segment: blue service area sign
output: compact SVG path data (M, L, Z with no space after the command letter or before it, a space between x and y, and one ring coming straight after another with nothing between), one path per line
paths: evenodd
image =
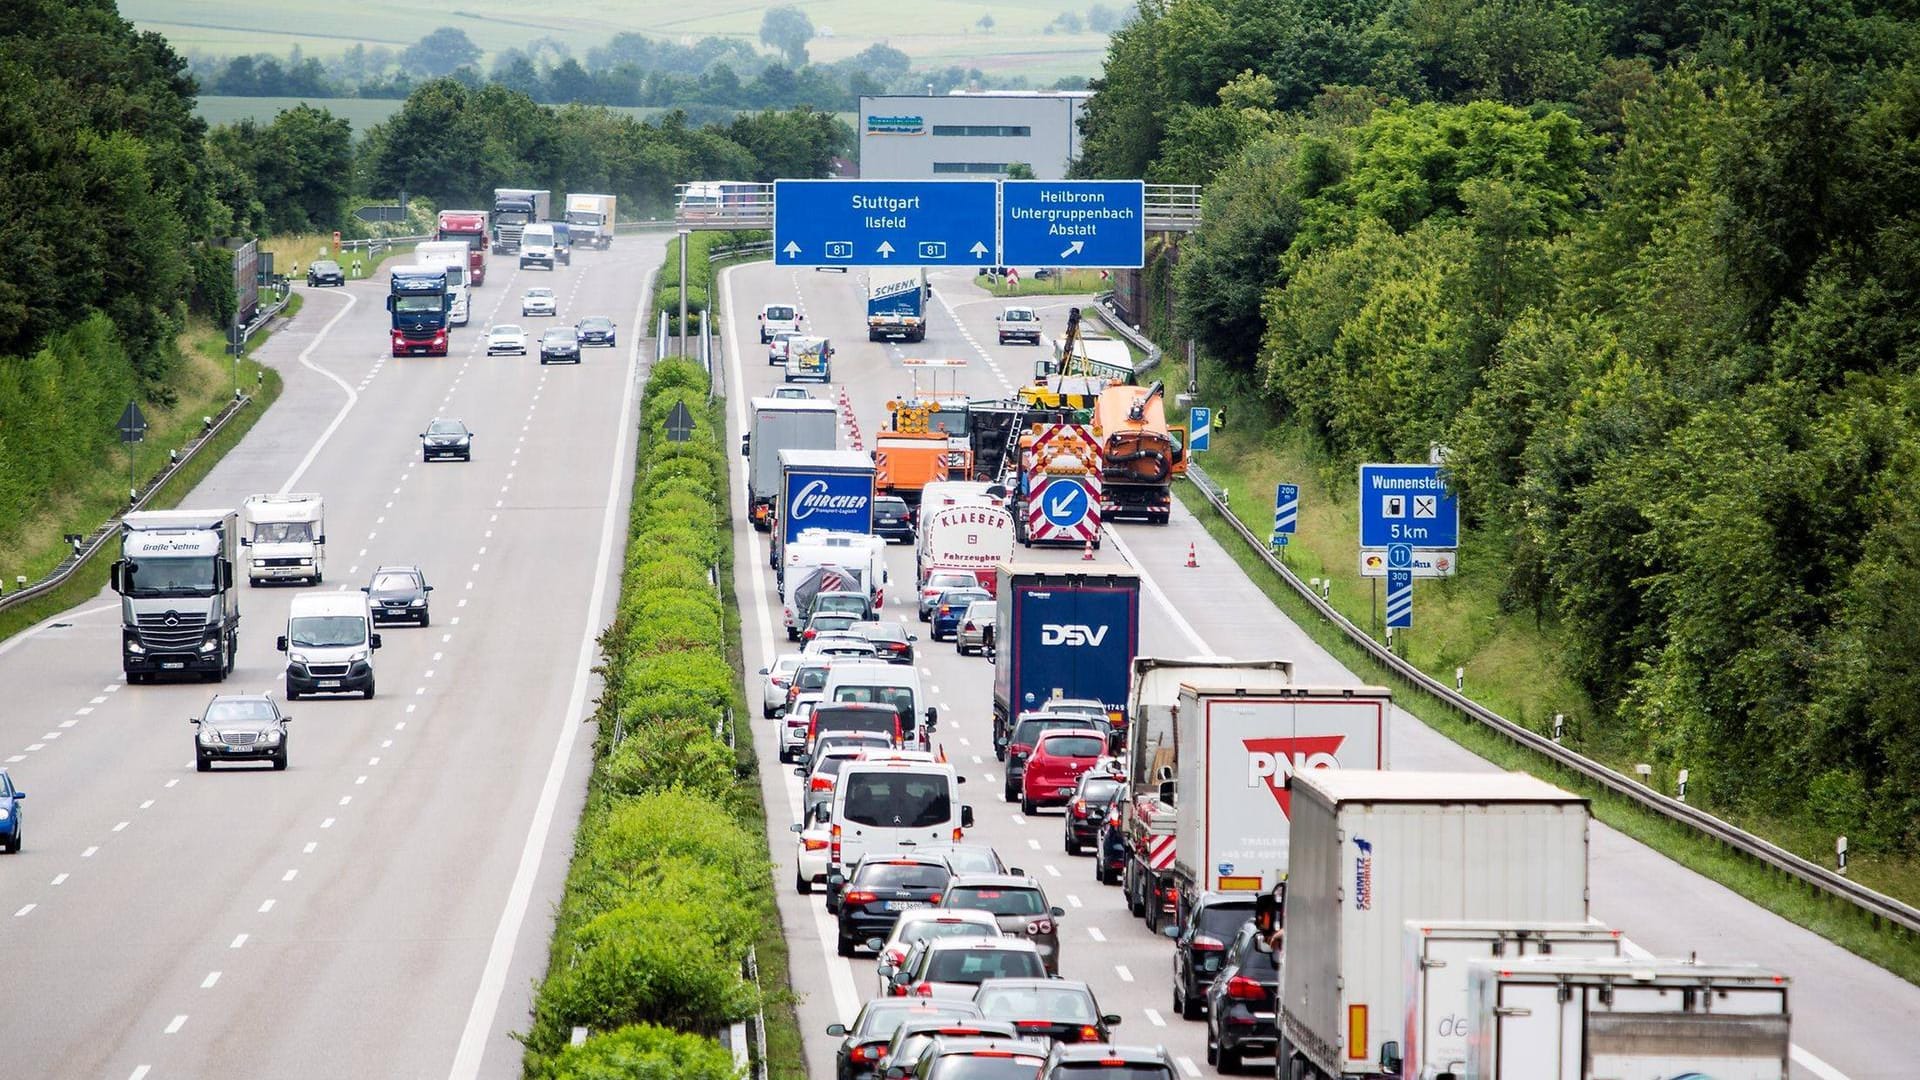
M1438 465L1392 464L1362 464L1359 472L1360 548L1385 548L1397 544L1424 549L1457 549L1459 545L1459 513L1457 501L1441 479Z
M1145 262L1144 181L1005 180L1001 182L1001 264L1114 268L1139 268Z
M1209 451L1213 410L1209 407L1190 407L1188 451L1196 453Z
M1413 569L1391 569L1387 571L1386 627L1396 629L1412 628L1413 623Z
M775 180L773 240L776 264L801 266L994 265L996 245L996 181L920 181Z
M1078 482L1066 481L1057 483L1048 483L1041 491L1042 510L1048 522L1057 528L1069 528L1079 525L1089 512L1091 504L1086 488Z

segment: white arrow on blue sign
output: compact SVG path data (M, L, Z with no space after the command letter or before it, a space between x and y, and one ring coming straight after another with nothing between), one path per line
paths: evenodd
M1299 498L1299 489L1296 484L1276 484L1275 508L1272 535L1277 538L1296 532Z
M1069 528L1080 524L1089 512L1090 504L1086 489L1077 482L1049 483L1042 492L1042 509L1049 523L1057 528Z
M1209 407L1190 407L1189 426L1190 433L1188 447L1189 452L1207 452L1210 448L1210 441L1213 410Z
M1393 629L1411 628L1413 624L1413 577L1411 569L1388 569L1387 576L1386 627Z

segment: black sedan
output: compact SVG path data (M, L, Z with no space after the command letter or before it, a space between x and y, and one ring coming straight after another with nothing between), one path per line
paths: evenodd
M190 723L197 728L194 739L197 772L210 772L215 761L269 761L274 770L284 770L288 764L287 724L292 717L282 713L270 695L216 695L200 717L190 717Z
M1110 806L1098 829L1095 856L1095 877L1101 884L1112 885L1119 883L1128 861L1129 851L1120 818L1118 802Z
M603 316L590 316L580 319L575 328L580 346L595 346L612 347L616 346L616 325L611 319Z
M1020 1036L1069 1043L1104 1042L1111 1038L1111 1028L1122 1021L1118 1014L1102 1014L1089 985L1078 981L1051 978L1047 979L994 979L981 984L973 998L986 1018L1011 1022Z
M369 585L361 588L369 596L369 611L375 623L386 621L401 621L416 622L423 627L430 625L430 593L434 588L425 581L423 573L418 566L404 565L380 566L374 571Z
M914 658L914 644L918 636L907 631L904 623L897 621L860 621L849 625L848 631L859 635L872 643L879 658L895 663L912 665Z
M1110 774L1089 772L1081 776L1076 790L1069 800L1064 817L1064 851L1070 855L1080 855L1084 847L1097 845L1099 831L1115 801L1123 795L1125 788L1124 778Z
M904 500L895 496L878 496L873 501L873 533L889 542L897 541L910 544L915 542L916 538L912 512Z
M315 287L328 285L335 286L344 286L345 280L344 271L338 262L331 260L317 260L310 264L306 277L308 286Z
M901 912L932 906L948 886L953 874L944 860L936 856L897 854L863 858L853 869L839 893L838 914L838 955L850 957L871 939L888 937Z
M836 1055L835 1080L869 1080L878 1074L879 1065L897 1030L908 1020L963 1020L980 1018L978 1007L966 1001L919 999L877 998L867 1002L850 1024L834 1023L825 1029L827 1034L842 1039Z
M1164 930L1176 942L1172 960L1172 1004L1174 1011L1187 1019L1198 1019L1206 1002L1206 991L1224 965L1228 946L1237 931L1253 918L1255 904L1251 894L1204 893L1188 908L1185 921Z
M438 458L450 458L470 462L473 433L462 420L451 418L436 418L430 422L427 428L420 436L422 442L423 460L432 461Z
M559 327L547 330L543 333L540 344L540 363L544 365L550 363L568 362L577 364L582 361L581 349L582 343L578 335L572 328Z
M1241 1072L1247 1054L1274 1054L1277 1043L1276 1005L1279 976L1276 956L1251 922L1240 928L1226 954L1226 963L1207 992L1207 1060L1224 1074Z

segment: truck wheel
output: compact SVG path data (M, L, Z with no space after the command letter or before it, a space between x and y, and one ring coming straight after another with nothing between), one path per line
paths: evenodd
M1163 906L1152 879L1148 878L1143 884L1142 890L1144 902L1144 919L1149 933L1157 937L1161 931L1160 923L1163 916Z
M1129 913L1135 917L1141 917L1144 913L1144 906L1141 901L1139 883L1139 876L1130 866L1127 872L1127 881L1125 887L1126 902Z

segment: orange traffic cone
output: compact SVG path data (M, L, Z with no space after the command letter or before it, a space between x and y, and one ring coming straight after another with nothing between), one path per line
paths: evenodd
M1185 567L1192 568L1198 568L1196 548L1194 543L1190 542L1189 547L1189 552Z
M1083 550L1083 561L1094 561L1095 557L1091 541L1090 539L1085 542Z

